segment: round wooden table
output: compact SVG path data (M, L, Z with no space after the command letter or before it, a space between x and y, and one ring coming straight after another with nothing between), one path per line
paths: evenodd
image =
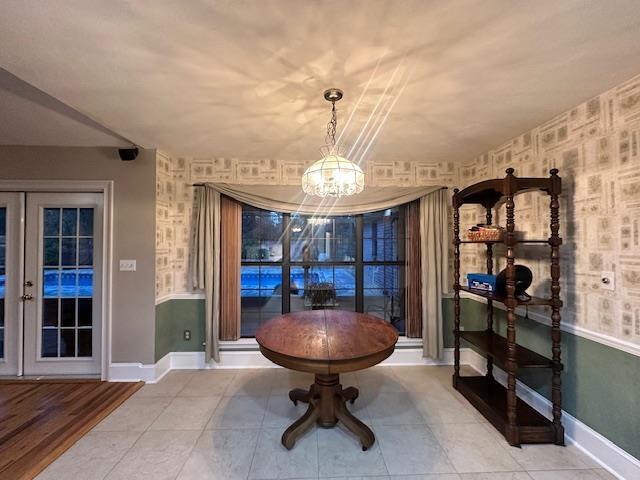
M360 439L364 451L372 446L375 440L373 432L363 423L350 413L346 406L346 401L354 402L360 393L356 387L342 388L338 374L360 370L376 365L391 355L398 339L398 332L391 325L376 317L353 312L337 310L316 310L299 312L282 315L270 320L260 327L256 334L256 339L264 356L273 362L286 368L315 374L315 380L308 390L294 388L288 395L295 405L299 402L308 403L308 408L303 416L286 429L282 437L282 443L288 450L293 447L297 438L315 423L324 428L334 427L339 420Z

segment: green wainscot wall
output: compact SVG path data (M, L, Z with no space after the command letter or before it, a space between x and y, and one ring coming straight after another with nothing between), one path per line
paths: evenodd
M156 305L155 346L155 356L156 362L170 352L185 352L204 351L205 329L204 317L205 313L205 301L198 299L172 299ZM184 340L184 330L191 330L191 337L189 341Z

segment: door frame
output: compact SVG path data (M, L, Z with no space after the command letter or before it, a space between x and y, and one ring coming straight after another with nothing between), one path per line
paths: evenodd
M113 200L114 180L0 180L0 192L23 192L30 193L34 192L67 193L101 193L103 197L103 209L102 296L101 363L101 380L108 380L109 367L112 359L112 311L113 247ZM18 375L23 376L24 366L22 357L24 337L24 317L22 304L19 309L19 320L18 331L20 356L18 360ZM24 204L21 209L21 238L24 243ZM24 283L24 265L20 265L20 284Z

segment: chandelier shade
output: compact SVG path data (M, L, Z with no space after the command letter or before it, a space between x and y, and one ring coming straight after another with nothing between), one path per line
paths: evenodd
M307 194L322 197L330 196L333 197L338 197L357 194L363 191L364 187L365 177L364 173L360 167L337 153L327 153L322 158L311 165L304 173L302 179L302 185L303 191Z
M305 194L321 197L339 197L353 195L363 192L365 184L365 175L362 169L356 164L345 158L342 147L337 146L335 140L337 125L337 115L334 103L342 98L342 91L336 88L325 91L324 98L332 103L332 115L331 120L327 126L327 134L326 139L328 144L321 148L322 158L311 165L304 173L302 177L302 188Z
M317 161L306 170L302 178L302 185L303 191L307 194L322 197L329 196L338 197L357 194L363 191L364 187L364 173L360 167L344 158L336 155L332 155L324 158Z

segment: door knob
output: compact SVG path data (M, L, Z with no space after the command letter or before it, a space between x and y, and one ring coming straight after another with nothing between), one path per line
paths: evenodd
M32 287L33 286L33 282L31 281L26 281L24 284L24 286L28 287Z
M23 294L21 297L22 301L33 300L33 295L31 294Z

